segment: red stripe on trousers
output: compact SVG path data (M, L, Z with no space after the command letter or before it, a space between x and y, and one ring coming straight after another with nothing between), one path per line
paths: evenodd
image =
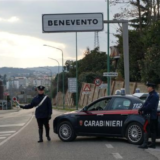
M144 132L147 133L147 126L149 122L147 121L149 120L146 120L144 125L143 128Z

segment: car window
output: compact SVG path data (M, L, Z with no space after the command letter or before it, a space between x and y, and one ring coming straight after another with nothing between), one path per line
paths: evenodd
M112 106L110 106L109 110L128 110L129 109L131 105L131 101L129 99L123 98L115 98L112 104Z
M88 107L88 111L94 111L101 110L105 110L108 103L110 102L111 98L107 98L109 99L104 99L96 102L92 104Z

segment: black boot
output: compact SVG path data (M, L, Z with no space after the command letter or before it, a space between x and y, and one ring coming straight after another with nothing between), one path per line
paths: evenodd
M49 128L47 128L46 131L46 136L48 141L52 140L51 139L49 135Z
M149 145L147 146L150 148L156 148L156 134L154 133L155 134L151 134L152 143Z
M148 145L148 134L146 133L144 133L144 139L143 144L138 147L138 148L147 149L148 148L147 143Z
M43 141L43 130L41 129L39 129L39 139L38 143L44 142Z
M48 141L51 141L51 139L49 135L47 136L46 136Z

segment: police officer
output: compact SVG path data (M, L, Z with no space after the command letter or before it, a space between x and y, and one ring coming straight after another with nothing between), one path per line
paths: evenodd
M49 125L49 121L51 118L52 112L52 108L51 99L47 96L45 96L44 91L45 87L43 86L38 86L37 89L38 95L34 98L33 99L31 103L27 105L23 106L25 105L20 105L20 108L26 109L30 109L31 108L36 107L35 116L36 117L39 129L39 139L38 143L43 142L43 124L45 127L47 140L49 141L51 140L49 134L49 129L50 131Z
M143 143L139 148L147 149L149 147L150 148L155 148L156 146L156 142L155 144L156 138L156 132L157 116L157 111L159 100L159 96L155 90L155 85L156 84L147 82L146 85L147 85L147 89L149 93L149 95L147 99L143 105L138 111L139 111L139 114L141 114L145 116L145 123L143 127L144 133L144 139ZM148 136L149 132L151 134L152 142L148 147L148 144Z

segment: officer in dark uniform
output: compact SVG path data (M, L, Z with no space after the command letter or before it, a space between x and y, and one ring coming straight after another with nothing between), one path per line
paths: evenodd
M138 110L139 112L139 114L141 114L145 116L145 123L143 127L144 133L144 139L143 144L138 148L142 148L145 149L149 147L150 148L155 148L156 146L156 142L155 144L156 138L156 132L157 116L157 111L159 100L159 96L155 90L155 85L156 84L147 82L146 85L147 85L147 89L149 93L149 95L142 107ZM151 134L152 142L148 147L148 136L149 132Z
M44 91L45 87L43 86L38 86L37 89L38 95L34 98L33 99L31 103L27 105L23 106L24 105L20 105L20 108L26 109L30 109L31 108L36 107L35 116L36 117L39 129L39 139L38 143L43 142L43 124L45 127L47 140L49 141L51 140L49 134L49 129L50 131L49 125L49 121L51 118L52 112L52 108L51 99L47 96L45 99L43 98L45 97ZM44 99L44 101L42 100Z

